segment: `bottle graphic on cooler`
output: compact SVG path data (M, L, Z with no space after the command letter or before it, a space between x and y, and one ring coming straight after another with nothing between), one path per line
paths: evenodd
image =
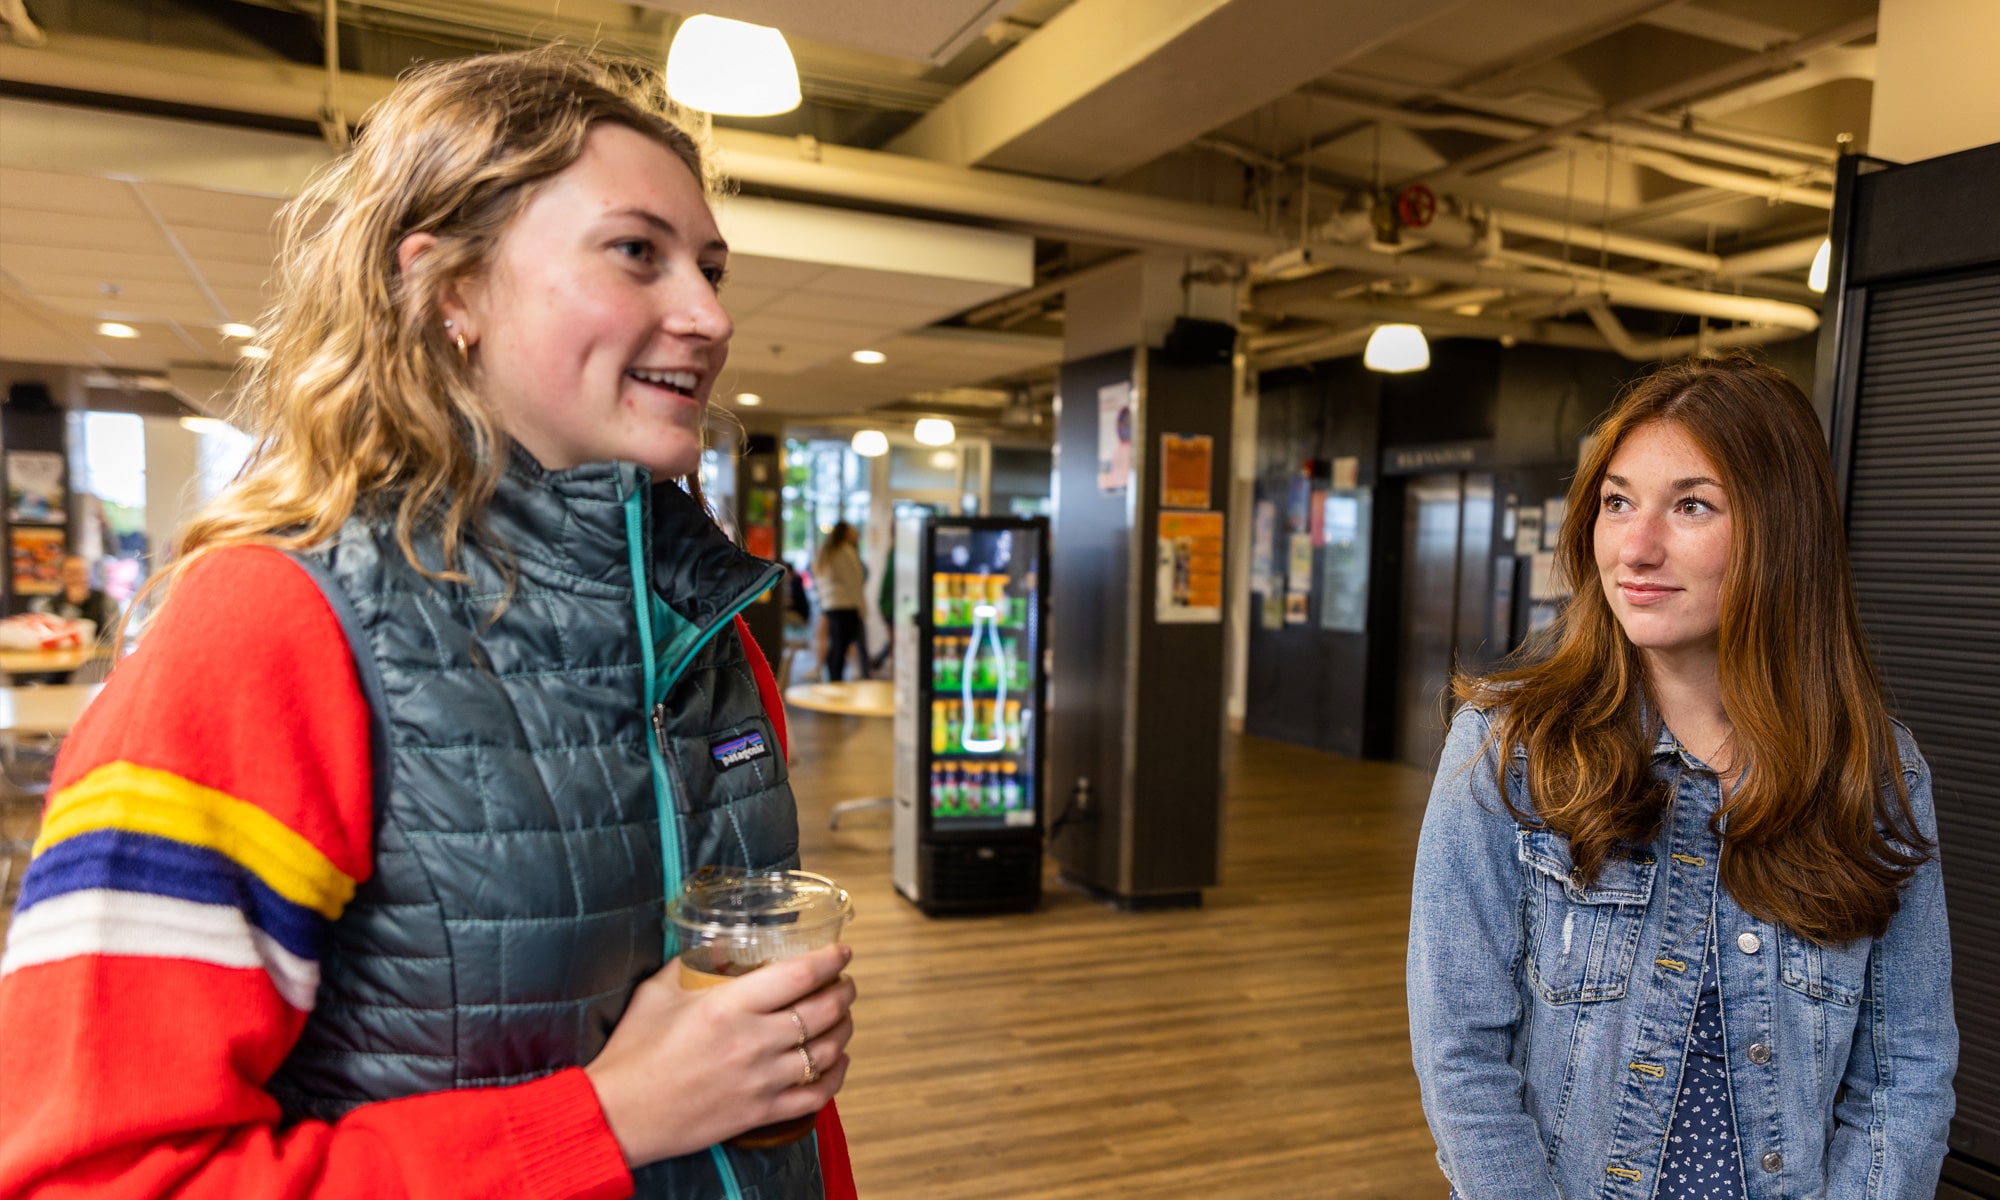
M967 642L961 669L961 691L968 720L958 743L967 751L986 753L1002 749L1006 741L994 727L990 708L983 728L976 728L973 692L976 686L983 690L997 687L998 695L984 702L1000 708L1006 702L1009 680L998 635L999 611L982 596L971 608L972 633Z

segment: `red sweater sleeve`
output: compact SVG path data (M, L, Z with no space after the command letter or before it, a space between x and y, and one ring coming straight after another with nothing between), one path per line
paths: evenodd
M625 1197L632 1183L585 1074L573 1069L521 1086L431 1094L364 1106L338 1121L278 1126L279 1106L263 1088L298 1038L315 998L324 935L371 867L370 716L343 633L318 588L296 564L270 548L221 550L189 571L134 655L120 665L64 746L0 966L0 1197L34 1196Z

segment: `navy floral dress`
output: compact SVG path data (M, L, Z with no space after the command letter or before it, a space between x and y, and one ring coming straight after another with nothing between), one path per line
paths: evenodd
M1741 1153L1736 1131L1716 959L1715 941L1712 923L1704 954L1698 1006L1686 1050L1682 1079L1668 1134L1666 1155L1662 1165L1656 1200L1745 1200Z

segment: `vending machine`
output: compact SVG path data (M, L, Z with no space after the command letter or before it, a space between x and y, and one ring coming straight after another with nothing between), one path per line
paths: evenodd
M1032 910L1040 900L1043 815L1042 731L1045 694L1048 528L1045 518L925 516L904 519L897 529L895 607L896 763L893 829L893 880L901 893L928 913Z

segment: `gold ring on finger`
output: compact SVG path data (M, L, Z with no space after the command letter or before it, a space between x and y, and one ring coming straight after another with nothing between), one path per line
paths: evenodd
M802 1049L806 1046L808 1039L807 1027L800 1014L793 1008L786 1011L796 1027L797 1035L797 1047Z
M820 1075L807 1046L801 1045L796 1048L803 1061L803 1072L798 1086L808 1086L817 1081Z

